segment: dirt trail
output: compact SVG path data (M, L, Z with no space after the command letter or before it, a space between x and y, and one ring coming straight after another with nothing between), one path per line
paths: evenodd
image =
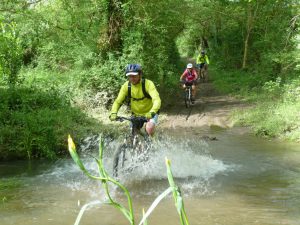
M172 98L178 99L171 103L166 100L167 104L164 111L165 117L161 119L160 127L168 129L172 128L174 129L178 127L189 127L198 128L206 126L207 127L215 126L223 128L231 128L234 124L230 115L232 111L238 108L243 108L246 106L242 102L229 96L224 95L220 95L213 87L211 83L203 83L198 85L197 90L197 94L195 103L191 108L186 108L183 99L183 93L178 94Z

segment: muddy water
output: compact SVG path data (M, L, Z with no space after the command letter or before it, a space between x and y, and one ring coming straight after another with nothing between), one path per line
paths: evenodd
M168 187L164 159L166 155L171 161L176 183L182 189L186 211L191 225L197 224L214 225L248 225L252 224L267 225L283 224L296 225L300 224L300 154L299 145L259 139L248 134L242 129L237 128L229 130L211 129L199 131L191 129L182 129L177 133L173 130L165 131L168 135L156 141L157 150L150 155L150 160L139 164L135 169L128 174L122 174L120 180L128 188L132 195L137 225L141 217L142 208L147 209L156 197ZM7 183L12 180L19 185L8 185L0 188L0 225L19 224L26 225L37 224L42 225L51 224L60 225L73 224L82 206L87 203L94 201L104 201L104 194L100 184L85 177L74 164L71 160L62 160L55 162L13 162L0 164L0 173L1 183ZM85 212L80 224L85 225L124 225L129 223L117 210L108 206L98 204ZM180 224L173 200L171 196L161 202L148 219L148 224L160 224L169 225ZM105 155L105 166L111 174L111 151L116 143L109 143ZM90 171L96 174L97 168L91 156L86 156L83 161ZM126 200L119 189L111 187L112 196L125 204ZM215 137L219 140L209 140L204 134L210 137Z

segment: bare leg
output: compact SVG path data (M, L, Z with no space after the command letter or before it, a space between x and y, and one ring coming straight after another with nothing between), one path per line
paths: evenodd
M146 124L146 132L147 132L149 136L153 136L155 129L155 123L154 123L150 121L149 120Z
M206 63L204 66L204 80L207 81L208 81L208 66Z
M195 100L196 92L196 87L193 83L192 88L192 95Z

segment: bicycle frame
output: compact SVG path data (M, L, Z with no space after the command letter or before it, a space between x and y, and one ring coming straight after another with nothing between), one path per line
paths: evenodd
M198 67L198 72L199 78L201 82L206 82L207 80L207 65L205 64L201 67L202 68Z
M192 86L187 86L186 89L186 96L188 100L191 100L192 92Z
M145 139L145 135L140 130L147 121L148 120L144 117L140 117L132 116L130 117L119 117L118 116L117 121L123 122L125 120L129 121L131 123L130 126L130 134L131 144L134 145L134 140L137 135L140 135L144 137Z
M187 85L185 88L185 104L187 108L189 108L191 104L192 90L192 85Z
M130 121L130 134L125 136L125 138L124 143L119 146L116 151L114 156L113 163L113 168L114 176L116 177L118 176L118 172L123 166L124 168L124 162L127 160L126 155L127 154L131 155L135 154L139 152L145 152L145 146L147 151L148 146L143 145L139 140L139 134L143 137L146 142L148 135L143 134L140 130L143 126L146 121L147 123L147 119L144 117L140 117L132 116L128 118L126 117L119 117L118 116L117 121L123 122L125 120Z

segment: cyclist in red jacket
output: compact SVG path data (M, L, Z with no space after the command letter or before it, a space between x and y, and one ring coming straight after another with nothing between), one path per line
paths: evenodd
M192 97L191 99L193 104L195 100L196 90L196 82L198 78L198 75L196 71L193 67L193 65L194 64L190 63L188 64L186 69L183 73L180 78L180 81L184 83L183 84L182 86L184 90L186 87L187 86L192 86Z

